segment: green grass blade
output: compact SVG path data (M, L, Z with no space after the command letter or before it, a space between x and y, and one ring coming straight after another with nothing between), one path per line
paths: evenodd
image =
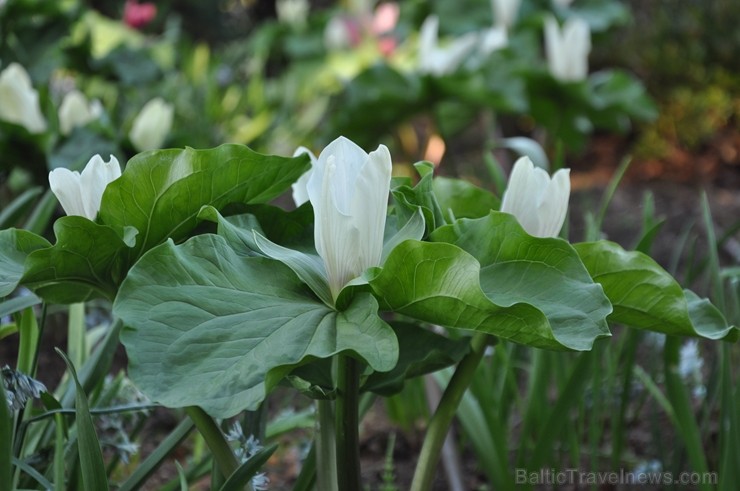
M0 489L12 489L12 482L13 478L12 467L12 445L13 441L12 422L12 416L9 408L7 402L4 385L4 381L0 375Z
M721 380L721 403L720 426L723 430L720 434L720 446L719 481L718 491L733 491L740 480L740 419L738 403L738 391L732 379L731 346L723 342L720 348Z
M28 206L40 195L43 190L41 187L34 187L27 190L17 197L0 212L0 229L10 228L15 226L18 219L25 213Z
M54 488L54 485L47 480L41 473L31 466L26 462L13 457L12 461L14 465L30 476L38 482L44 489L49 490ZM6 489L12 489L11 487Z
M160 444L136 469L132 475L120 486L119 491L132 491L138 489L144 482L163 462L166 457L171 453L174 448L178 446L194 427L194 423L189 418L182 421Z
M108 485L105 467L100 446L90 412L89 403L72 364L65 354L61 350L56 349L57 353L63 358L74 381L76 388L76 400L75 405L77 412L76 420L78 436L78 449L84 489L89 490L103 490L108 489Z
M702 443L700 430L693 413L690 398L685 386L677 371L681 338L667 335L664 350L664 373L667 396L675 412L675 416L677 421L676 430L683 440L685 444L692 470L703 474L708 473L708 466ZM712 491L712 486L707 483L701 483L698 488L704 491Z
M34 209L31 215L26 221L22 228L37 234L43 234L45 230L46 230L58 203L54 194L48 189Z
M32 308L27 308L21 312L20 317L17 322L20 338L18 351L17 366L18 371L31 377L34 377L34 362L39 340L39 329L35 314Z
M53 465L54 487L54 491L65 491L65 464L64 460L65 450L65 442L64 419L60 413L55 416L55 439Z
M264 464L276 450L279 445L273 444L256 453L240 466L226 481L219 491L241 491L249 484L251 480L259 471Z
M560 394L554 407L547 411L548 416L538 435L534 451L531 457L526 460L527 467L532 470L538 470L542 468L552 454L557 439L565 427L568 420L568 415L573 407L581 401L584 388L590 379L588 367L591 362L590 352L586 352L579 355L571 370L567 383Z

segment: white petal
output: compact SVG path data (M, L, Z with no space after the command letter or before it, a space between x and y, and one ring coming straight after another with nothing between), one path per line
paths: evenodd
M537 196L534 190L533 185L536 178L534 174L534 165L528 157L521 157L514 165L507 187L502 200L501 211L514 215L517 219L524 230L531 234L539 228L539 220L536 211Z
M362 273L367 268L379 265L381 259L392 168L392 163L390 153L386 146L380 145L376 151L372 152L358 175L355 185L352 207L352 214L354 221L354 227L358 229L360 242L358 246L359 256L357 270L354 272L356 276Z
M116 158L111 155L109 162L105 163L100 155L94 155L90 160L81 174L80 185L84 195L83 201L86 211L86 216L92 220L95 218L99 210L103 194L108 184L112 181L120 177L121 173L120 166Z
M566 217L570 192L570 186L569 169L560 169L554 174L552 179L547 185L541 198L538 211L540 226L537 234L531 234L540 237L556 237L559 233L562 227Z
M65 212L69 216L84 216L93 220L95 218L87 216L83 200L83 194L80 185L80 173L64 168L59 168L52 170L49 174L49 181L51 190L57 198Z

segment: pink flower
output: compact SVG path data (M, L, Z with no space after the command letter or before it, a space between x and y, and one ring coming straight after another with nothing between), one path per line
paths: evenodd
M139 4L136 0L126 0L124 7L123 20L129 26L135 29L139 29L147 25L156 17L157 9L153 3L143 3Z

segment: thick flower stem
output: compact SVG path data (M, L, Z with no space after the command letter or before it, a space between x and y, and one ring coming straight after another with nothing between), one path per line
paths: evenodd
M429 423L411 486L410 491L428 491L435 476L440 455L443 444L453 418L464 394L471 382L474 374L483 356L488 340L488 335L483 333L476 333L471 340L471 350L462 360L457 367L441 398L440 402Z
M332 401L326 400L317 400L318 411L317 428L315 439L316 461L316 477L317 489L329 491L338 491L337 475L336 439L334 426L335 421Z
M197 406L190 406L185 408L185 411L205 440L224 478L228 478L238 467L238 462L232 450L220 429L214 420L201 408Z
M339 355L337 376L338 388L338 396L336 401L337 468L339 489L343 491L361 491L361 483L359 453L359 383L360 369L358 361L348 356Z

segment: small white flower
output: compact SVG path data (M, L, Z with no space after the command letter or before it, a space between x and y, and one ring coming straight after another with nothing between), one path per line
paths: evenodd
M536 237L556 237L562 227L566 216L570 191L569 169L562 169L556 172L551 179L546 171L540 168L536 168L528 157L521 157L515 164L502 200L501 211L514 215L524 230L529 234Z
M549 70L552 76L557 79L566 82L579 81L585 79L588 74L588 57L591 49L590 30L588 24L581 18L572 18L565 22L562 31L555 17L550 16L545 19L544 31L545 35L545 46Z
M164 142L172 126L174 113L174 109L172 105L167 103L161 98L157 97L147 102L140 112L133 121L132 127L129 133L129 138L136 149L141 152L160 148Z
M352 42L351 35L348 29L346 21L341 16L333 16L326 25L324 31L324 44L327 50L332 51L339 51L348 48Z
M452 40L441 48L438 44L438 32L439 20L437 16L429 16L424 22L420 29L418 59L420 72L440 76L454 72L475 48L479 41L479 36L475 33L469 33Z
M324 262L332 295L335 300L343 287L351 280L361 275L367 268L380 265L392 167L390 152L383 144L369 155L354 143L340 136L323 150L314 164L307 185L307 192L314 211L314 233L316 250Z
M100 207L103 193L109 183L121 176L121 171L119 163L115 157L111 155L109 162L104 162L100 155L94 155L89 161L81 173L64 168L59 168L50 172L49 179L51 189L59 201L68 216L82 216L91 220L95 219Z
M30 77L24 68L17 63L12 63L0 73L0 119L12 123L25 127L31 133L41 133L46 130L46 122L41 112L38 92L33 88Z
M492 27L483 30L480 34L479 53L483 56L487 56L497 50L504 48L508 45L508 35L506 29L501 27Z
M279 21L295 27L300 27L306 24L306 21L310 7L307 0L277 0L276 5L276 12Z
M494 22L496 26L503 27L507 29L511 27L516 20L520 6L521 0L491 0L492 6L494 13Z
M300 207L304 203L309 201L308 191L307 188L308 182L312 172L312 169L317 160L314 154L306 148L301 146L294 152L293 157L295 157L306 153L310 158L312 168L305 172L292 186L292 196L295 203L296 207Z
M99 118L102 113L102 106L98 100L94 100L89 103L84 95L79 90L73 90L66 94L60 106L58 114L60 126L60 130L63 135L67 135L76 127L84 126L90 122Z

